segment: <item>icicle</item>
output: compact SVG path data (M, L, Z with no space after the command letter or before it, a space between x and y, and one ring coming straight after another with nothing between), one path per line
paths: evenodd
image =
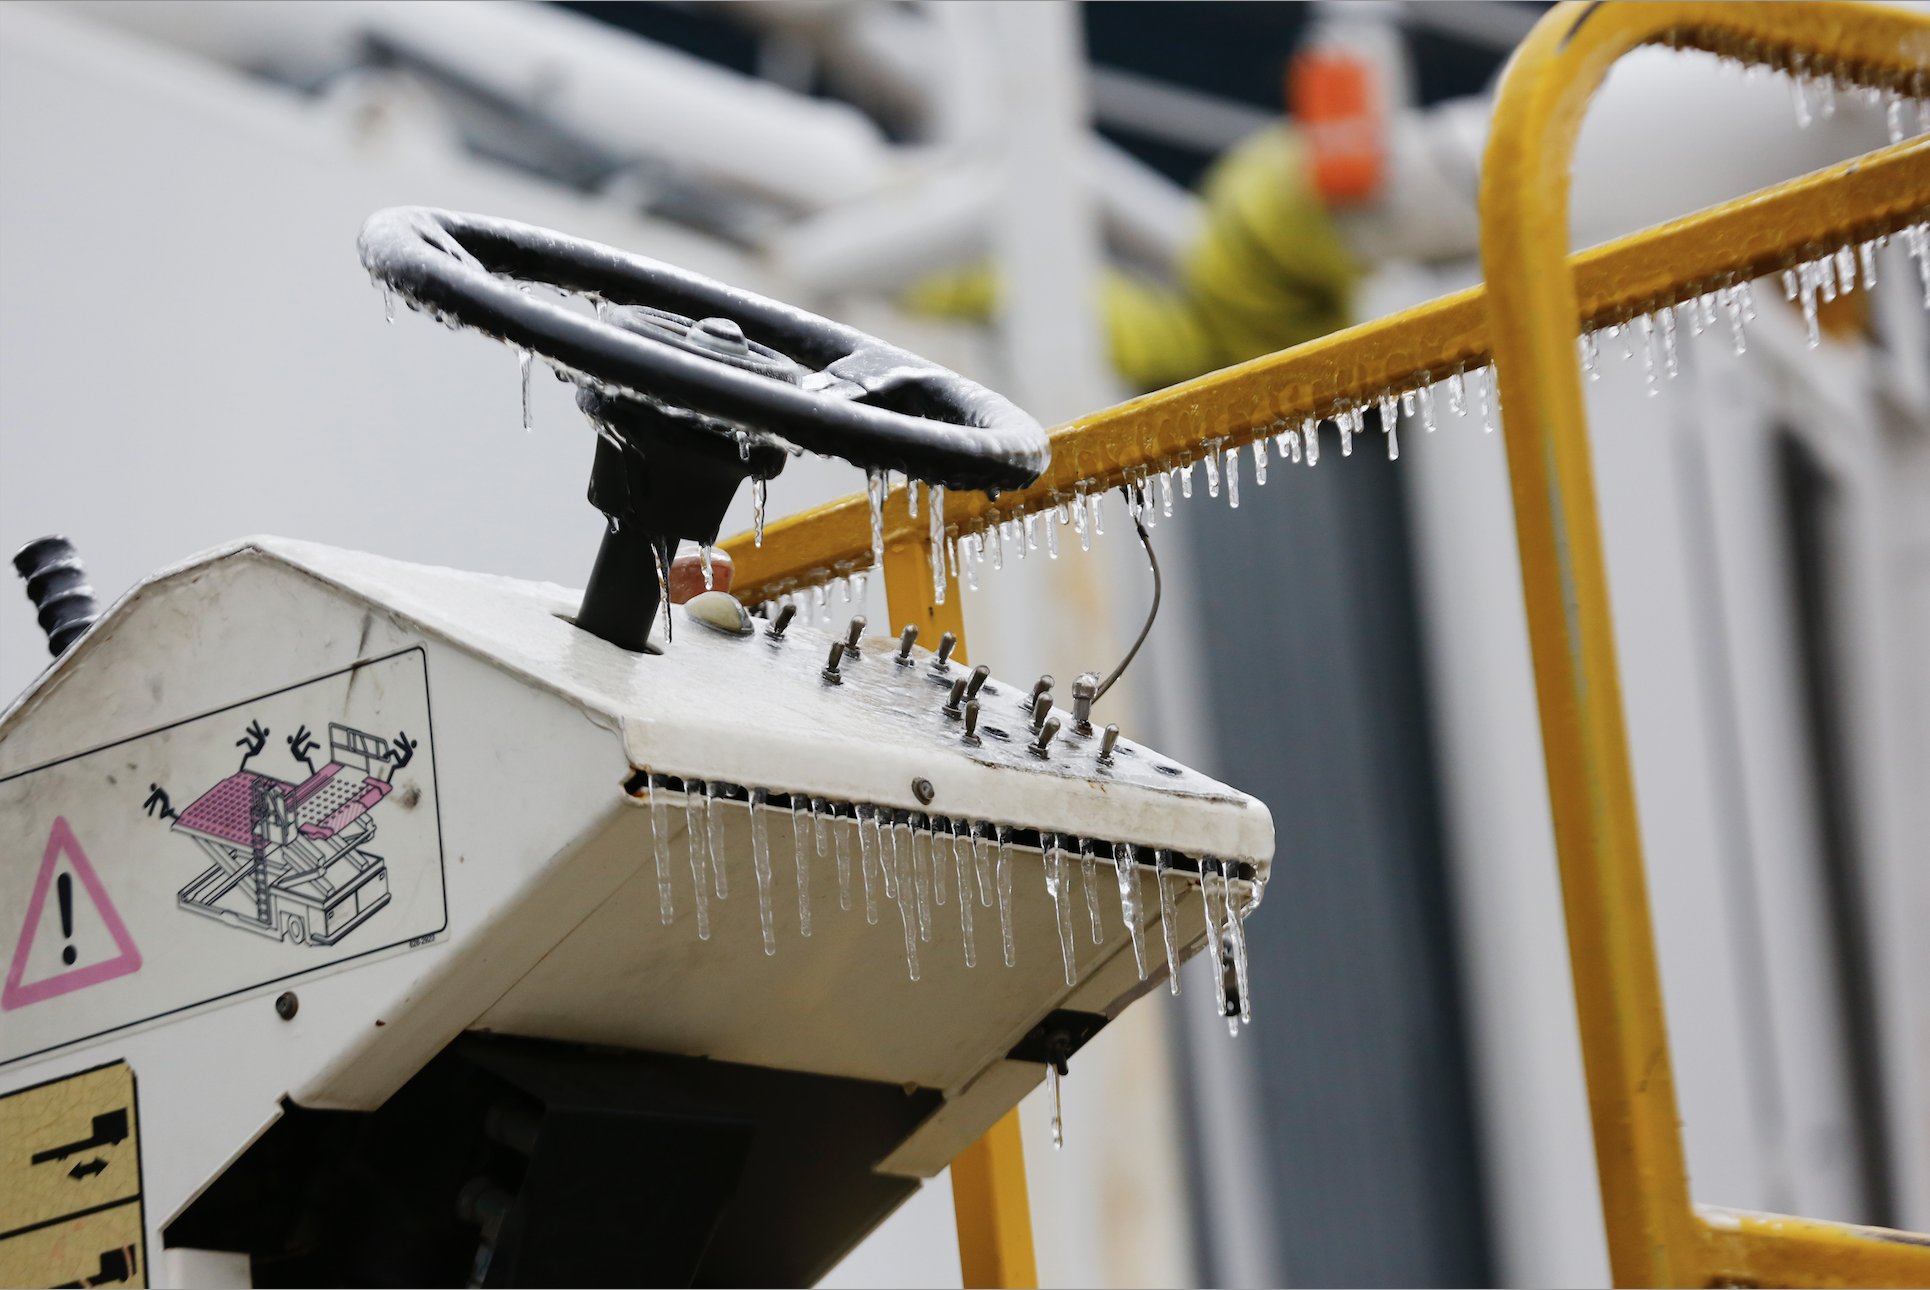
M1015 965L1015 942L1011 906L1013 882L1010 829L1003 824L994 826L994 838L996 854L996 877L998 912L1001 930L1003 962L1009 968Z
M673 921L674 913L668 844L669 830L666 800L658 790L657 777L645 771L646 798L650 814L653 837L653 851L659 893L660 922L667 926Z
M1085 485L1081 483L1075 487L1075 495L1072 507L1073 523L1083 551L1091 551L1091 542L1085 500Z
M899 830L905 827L901 822L893 831L890 862L895 871L896 897L904 935L906 963L910 980L917 981L920 976L918 945L920 939L929 939L928 928L921 938L920 923L928 919L922 900L915 914L912 905L914 888L920 886L914 873L909 839L899 846Z
M895 824L888 813L874 812L873 822L877 835L881 883L884 897L895 900L898 894L897 869L895 862L896 844Z
M1468 413L1466 397L1466 382L1463 372L1456 370L1447 380L1449 407L1450 412L1458 418L1465 418ZM1595 339L1591 333L1591 347Z
M751 832L754 874L757 886L760 923L766 956L774 956L776 952L772 893L773 881L766 816L762 808L767 800L766 790L754 786L748 793L749 819Z
M1835 254L1835 273L1839 291L1846 295L1854 290L1856 278L1855 253L1846 245L1838 248Z
M700 564L703 584L706 591L714 589L714 576L712 554L712 548L707 544L700 544Z
M1209 498L1215 499L1219 498L1221 485L1220 470L1220 440L1213 440L1206 445L1206 455L1202 459Z
M1493 433L1495 428L1490 387L1494 374L1492 367L1485 367L1476 371L1476 391L1479 408L1479 414L1484 433Z
M1251 1024L1251 990L1249 977L1247 947L1243 924L1244 910L1232 887L1234 862L1224 859L1221 863L1222 877L1222 903L1225 911L1227 940L1231 948L1239 997L1239 1024ZM1233 1028L1233 1020L1229 1017L1229 1027Z
M1171 868L1170 852L1158 848L1154 853L1156 886L1158 891L1159 911L1162 938L1168 966L1170 994L1177 996L1180 992L1180 949L1178 941L1178 924L1174 898L1168 878Z
M1578 338L1578 349L1582 369L1589 382L1599 382L1597 343L1592 332L1583 331Z
M952 845L961 936L966 967L973 968L976 964L975 934L973 925L972 866L971 838L960 831L960 821L953 820L952 825Z
M753 532L754 546L761 549L764 533L767 499L767 479L753 479L752 495L753 499Z
M1745 335L1745 326L1742 315L1740 291L1734 286L1725 288L1719 293L1720 301L1728 321L1734 351L1737 356L1745 355L1747 349Z
M385 321L392 325L395 320L395 298L392 289L385 286L382 291Z
M980 539L977 533L961 538L960 561L964 574L966 589L975 593L979 588L976 566L984 560Z
M985 532L990 538L991 561L994 571L1002 571L1004 562L1004 552L1003 529L997 511L994 509L989 512L988 518L989 524Z
M1266 441L1264 437L1254 441L1251 446L1254 473L1256 486L1264 487L1267 481L1268 458Z
M708 804L702 781L686 781L685 792L686 827L689 863L692 874L698 937L708 941L710 933L708 910L708 889L710 885L703 839L708 832L700 818L708 815Z
M1056 1065L1048 1059L1046 1072L1048 1091L1051 1139L1055 1150L1063 1149L1063 1131L1060 1082Z
M1400 414L1398 400L1390 394L1383 393L1379 401L1379 412L1383 431L1386 441L1389 460L1397 460L1399 455L1398 440L1398 425Z
M932 581L932 598L935 605L945 605L947 586L944 547L945 536L943 512L946 491L944 485L933 483L930 488L928 513L929 529L930 566Z
M1045 517L1046 545L1049 558L1055 561L1059 556L1059 531L1061 522L1057 515L1049 514Z
M1074 953L1074 937L1069 892L1069 879L1064 852L1058 835L1041 835L1046 854L1045 876L1048 893L1054 904L1055 917L1062 957L1064 979L1068 986L1075 985L1077 977Z
M1142 936L1137 867L1135 863L1135 849L1129 842L1114 843L1113 851L1123 920L1128 930L1139 980L1144 981L1147 976L1147 966Z
M988 909L992 905L993 891L991 847L980 822L974 821L968 823L968 837L973 858L979 904Z
M1885 115L1889 142L1893 144L1902 142L1908 135L1906 120L1906 100L1900 93L1892 92L1888 98Z
M1665 309L1658 312L1659 334L1664 374L1670 379L1677 378L1679 371L1679 365L1676 338L1676 323L1672 311Z
M1837 299L1838 293L1836 285L1835 264L1833 257L1826 254L1811 264L1812 271L1820 291L1822 303L1832 303Z
M1643 365L1646 390L1648 397L1657 397L1659 393L1657 378L1658 365L1656 328L1653 319L1646 314L1636 320L1643 339Z
M531 350L518 348L518 352L521 392L522 424L526 433L532 432L533 422L531 403L531 376L533 364L533 354Z
M1351 456L1353 435L1358 427L1357 417L1358 409L1349 408L1336 413L1335 420L1341 435L1343 457Z
M1857 249L1862 275L1862 286L1865 291L1872 290L1876 285L1876 270L1873 241L1864 241Z
M1221 953L1220 916L1214 909L1212 884L1213 860L1203 858L1200 862L1199 882L1207 940L1207 954L1213 978L1216 1015L1225 1018L1229 1011L1223 961Z
M1820 346L1820 334L1817 307L1817 275L1812 265L1806 263L1799 268L1799 286L1803 316L1807 333L1808 348L1814 349Z
M831 831L834 842L836 871L838 880L840 909L848 912L851 908L851 836L856 830L856 819L847 819L841 812L831 818Z
M659 584L660 608L663 625L665 643L671 642L671 611L672 606L667 579L667 571L662 551L653 540L651 547Z
M929 853L925 858L925 864L920 865L916 843L922 830L916 829L908 816L895 821L893 828L893 857L899 861L899 882L903 883L903 876L908 870L911 875L913 898L919 941L929 942L931 935L931 896L928 870L930 862Z
M725 813L718 809L723 787L720 783L713 781L707 785L707 841L710 867L714 878L714 891L718 899L726 899L729 893L726 869L724 862L726 819Z
M919 495L921 483L917 478L907 478L907 508L908 518L914 519L918 518L919 508Z
M1093 493L1088 495L1088 503L1090 510L1090 526L1094 536L1103 536L1105 531L1103 506L1104 498L1104 493Z
M1193 475L1194 463L1189 461L1176 468L1178 475L1182 500L1191 500L1193 493Z
M884 551L883 532L883 507L885 492L885 477L883 471L871 470L867 476L872 564L875 568L882 568Z
M1810 100L1810 85L1809 78L1804 70L1805 61L1802 55L1798 54L1793 57L1791 70L1792 82L1792 99L1796 118L1799 128L1806 128L1812 123L1813 115Z
M1159 475L1160 509L1163 517L1170 517L1173 512L1174 497L1172 479L1172 472L1168 470L1162 470Z
M878 922L877 896L874 887L874 872L882 867L882 852L873 807L859 804L856 808L856 829L860 847L860 865L867 923L874 925Z
M1429 383L1420 387L1418 394L1419 409L1424 431L1430 434L1434 432L1437 426L1433 385Z
M1836 83L1833 75L1825 74L1816 83L1819 91L1818 106L1818 115L1825 120L1834 116L1836 104Z
M1082 837L1078 842L1081 866L1081 875L1090 926L1090 936L1095 945L1103 943L1103 927L1101 918L1095 860L1092 839Z
M932 819L924 830L925 847L931 871L931 890L934 907L941 908L947 904L948 897L945 868L940 852L940 821Z
M792 795L791 811L795 879L797 892L800 936L808 938L811 933L811 909L809 897L809 869L810 853L806 850L811 840L806 818L807 812L806 799L801 795Z

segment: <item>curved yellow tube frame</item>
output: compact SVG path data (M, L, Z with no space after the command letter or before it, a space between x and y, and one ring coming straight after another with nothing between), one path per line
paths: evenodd
M1691 1204L1656 963L1574 329L1580 308L1575 275L1568 271L1570 161L1587 103L1616 59L1640 44L1664 42L1907 92L1930 63L1930 23L1914 15L1862 5L1721 3L1569 4L1548 13L1516 52L1500 87L1482 177L1482 251L1538 697L1612 1272L1621 1285L1930 1283L1930 1240L1868 1228L1698 1210ZM1854 210L1840 205L1838 217L1794 250L1808 259L1856 238ZM1930 164L1920 143L1902 156L1907 187L1924 183ZM1670 303L1680 291L1658 290L1647 308Z
M1578 331L1620 321L1901 228L1930 214L1930 139L1917 138L1570 257L1567 175L1585 105L1617 57L1644 43L1671 44L1914 94L1930 64L1930 21L1908 12L1848 3L1566 3L1547 13L1514 56L1502 82L1482 180L1483 258L1486 285L1106 409L1053 432L1053 466L1032 488L994 500L973 493L947 500L950 535L1044 510L1078 490L1110 489L1179 463L1492 361L1498 370L1540 712L1612 1269L1618 1285L1930 1285L1930 1236L1695 1206L1690 1200L1648 907L1575 341ZM1034 1275L1016 1125L1011 1115L954 1166L966 1284L1029 1285ZM761 550L744 534L726 544L737 563L737 595L753 603L869 565L867 501L856 496L773 525ZM930 536L896 493L886 507L886 581L893 622L962 632L956 583L942 608L929 597Z

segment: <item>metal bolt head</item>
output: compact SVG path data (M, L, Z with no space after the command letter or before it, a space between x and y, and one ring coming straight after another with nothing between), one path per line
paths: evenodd
M921 804L929 805L935 797L935 789L930 780L923 777L918 777L913 780L911 785L914 795Z
M277 1014L284 1021L292 1020L296 1015L299 1009L299 1001L297 995L291 991L284 991L274 1000L274 1007Z

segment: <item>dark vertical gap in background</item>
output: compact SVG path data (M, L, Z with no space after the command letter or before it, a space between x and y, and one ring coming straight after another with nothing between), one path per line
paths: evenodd
M1216 619L1206 690L1215 745L1210 771L1270 804L1278 838L1272 881L1250 928L1256 1023L1237 1043L1256 1045L1252 1121L1263 1134L1275 1243L1296 1285L1490 1285L1494 1276L1471 1083L1407 522L1400 484L1377 433L1359 436L1348 460L1330 429L1317 471L1275 462L1267 488L1254 487L1248 457L1243 505L1235 512L1196 485L1178 551ZM1225 1270L1204 1241L1198 1251L1204 1284L1218 1284Z
M1859 1169L1864 1195L1863 1222L1894 1227L1897 1218L1891 1166L1867 899L1862 879L1862 854L1855 821L1853 777L1840 693L1846 673L1835 630L1838 615L1830 584L1831 570L1846 566L1836 548L1837 490L1820 462L1794 434L1779 435L1778 459L1799 664L1819 830L1818 847L1833 956Z

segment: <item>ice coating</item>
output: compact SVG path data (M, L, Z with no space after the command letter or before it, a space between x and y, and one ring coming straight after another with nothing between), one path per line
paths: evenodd
M704 839L707 835L707 803L701 781L687 781L685 788L686 829L689 861L693 883L693 900L699 939L708 940L710 932L708 908L709 879Z
M1168 967L1169 992L1176 997L1180 992L1178 921L1170 877L1172 867L1170 853L1162 848L1155 851L1155 880L1158 891L1160 926Z
M668 925L674 920L674 904L670 872L668 811L664 792L660 791L657 779L646 770L644 775L649 813L651 819L654 862L658 886L661 924Z
M1148 972L1141 927L1138 881L1135 849L1131 843L1121 842L1114 844L1114 859L1123 919L1128 930L1138 976L1141 981L1145 980Z
M729 894L727 873L724 862L726 822L723 812L717 808L724 786L714 780L706 788L707 858L714 880L714 891L718 899L727 899Z
M1074 986L1077 981L1073 925L1069 890L1069 875L1065 853L1058 835L1048 835L1046 840L1045 867L1046 890L1053 902L1066 986Z

